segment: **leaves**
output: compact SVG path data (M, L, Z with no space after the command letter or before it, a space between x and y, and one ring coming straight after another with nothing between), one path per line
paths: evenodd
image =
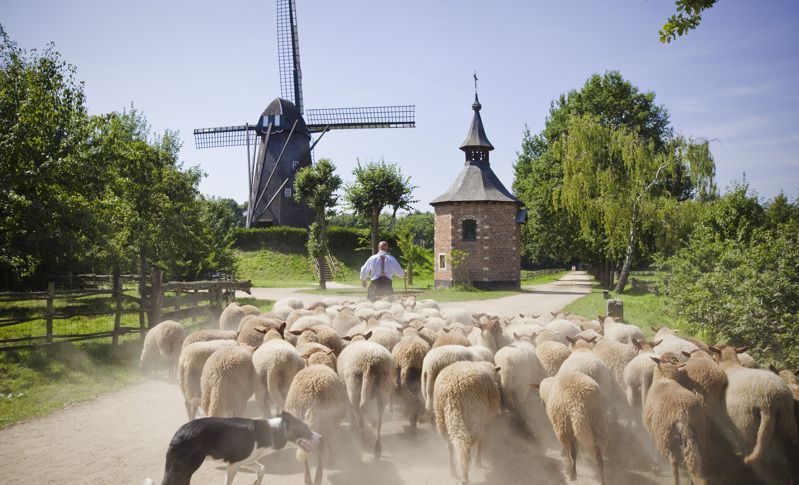
M698 27L702 19L701 16L702 12L710 8L716 4L718 0L677 0L675 4L678 12L668 18L659 33L661 43L669 43L679 37Z

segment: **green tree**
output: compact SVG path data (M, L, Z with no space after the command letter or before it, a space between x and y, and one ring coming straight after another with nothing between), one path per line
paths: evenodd
M320 289L326 289L325 275L323 270L326 256L328 252L327 227L327 215L335 206L338 200L336 193L342 184L341 178L335 174L335 167L329 159L322 158L313 165L302 169L296 175L294 185L295 197L298 201L306 204L314 210L315 216L315 221L310 227L308 243L309 256L315 259L319 269Z
M698 27L702 19L701 14L706 10L714 6L718 0L677 0L675 4L678 12L668 19L659 32L661 43L669 43L679 37Z
M424 257L423 248L414 242L415 236L408 229L404 228L397 231L396 242L402 255L401 260L405 261L405 271L407 279L407 284L413 284L413 276L414 266L421 263Z
M434 214L430 212L412 212L398 218L395 227L397 231L406 231L412 235L412 241L422 247L430 249L434 247Z
M799 198L794 204L790 203L784 193L780 192L775 198L768 202L765 209L765 217L766 223L770 229L776 229L780 226L787 225L794 230L799 230Z
M570 119L568 136L560 138L554 146L559 158L563 160L564 174L563 183L558 192L559 200L579 223L584 239L589 240L601 237L603 242L600 249L609 260L624 260L615 292L622 292L626 284L641 231L647 223L652 230L659 225L657 215L661 199L670 199L673 195L661 183L678 170L681 177L689 177L693 187L703 194L710 194L714 189L713 183L714 167L706 142L694 143L679 137L672 138L661 148L653 141L646 142L631 130L624 127L615 128L601 123L595 116L575 116Z
M361 216L369 218L371 230L371 243L373 253L377 253L379 240L379 217L382 209L389 206L392 210L392 217L396 216L397 211L401 209L409 210L414 202L418 202L412 198L413 189L417 188L410 183L410 177L405 177L397 164L382 162L370 162L363 167L359 162L353 171L355 178L354 182L345 186L345 200L352 209Z

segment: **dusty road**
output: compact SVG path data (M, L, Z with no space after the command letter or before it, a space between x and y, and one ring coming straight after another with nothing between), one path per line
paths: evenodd
M150 379L125 389L54 413L49 416L0 430L0 484L138 484L146 477L152 477L158 483L162 476L166 448L175 430L186 421L182 396L176 384ZM369 453L362 453L360 444L344 425L335 448L335 463L327 469L324 483L335 485L399 484L436 485L456 483L449 475L446 444L427 422L414 438L404 433L404 421L398 413L390 414L383 428L383 458L376 462ZM485 441L483 467L472 466L472 484L531 484L567 483L559 453L546 432L542 430L535 439L522 438L503 418L491 426ZM527 293L501 299L461 304L471 309L507 314L523 312L548 313L559 309L589 290L580 282L585 278L577 275L561 283L535 287ZM626 442L621 449L610 449L606 465L607 483L672 483L670 478L631 470L631 450L638 448L634 442ZM299 485L303 483L301 466L294 458L295 448L289 447L266 458L267 472L264 485ZM568 483L587 484L597 482L592 460L584 453L578 459L578 481ZM194 484L222 482L222 471L207 461L195 475ZM254 474L242 471L237 477L235 484L251 484ZM275 290L264 290L274 298Z

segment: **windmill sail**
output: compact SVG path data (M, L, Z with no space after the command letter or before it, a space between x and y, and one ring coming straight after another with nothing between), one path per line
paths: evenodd
M319 132L328 129L400 128L415 127L415 105L403 105L401 106L355 107L345 108L309 109L305 116L310 132Z
M296 8L293 0L277 0L277 36L281 97L292 101L302 114L304 110L302 94L302 77L300 65L297 25Z
M257 127L252 125L239 125L237 126L231 126L195 129L193 133L195 140L196 149L235 146L245 146L253 141L257 132Z

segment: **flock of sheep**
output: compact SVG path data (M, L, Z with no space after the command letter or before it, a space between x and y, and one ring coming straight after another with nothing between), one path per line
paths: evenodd
M381 428L386 406L400 403L408 420L408 433L415 433L418 423L430 419L448 443L451 474L462 483L467 483L473 454L480 460L481 440L493 419L503 416L533 436L554 435L560 443L568 477L575 480L578 448L593 456L600 483L606 483L604 464L609 441L624 440L630 430L645 428L648 436L643 446L657 466L656 451L671 464L675 485L683 466L694 484L727 482L731 480L796 483L799 458L797 427L799 388L794 372L761 370L744 349L723 345L712 347L697 339L680 337L670 328L656 328L654 340L647 340L640 328L607 318L588 320L578 316L559 314L546 324L536 315L520 315L510 319L441 307L433 300L344 302L328 297L306 307L299 298L277 301L270 312L261 314L256 307L231 303L220 316L219 329L195 331L187 335L184 326L174 321L161 322L147 333L140 361L145 369L166 358L172 376L177 375L184 396L188 419L195 419L199 408L206 416L242 416L252 395L266 418L283 409L306 421L324 440L318 454L315 480L311 481L308 457L298 451L298 458L305 463L305 483L321 483L323 458L329 458L338 428L346 419L364 440L365 421L373 426L376 437L371 448L377 460L382 455Z

